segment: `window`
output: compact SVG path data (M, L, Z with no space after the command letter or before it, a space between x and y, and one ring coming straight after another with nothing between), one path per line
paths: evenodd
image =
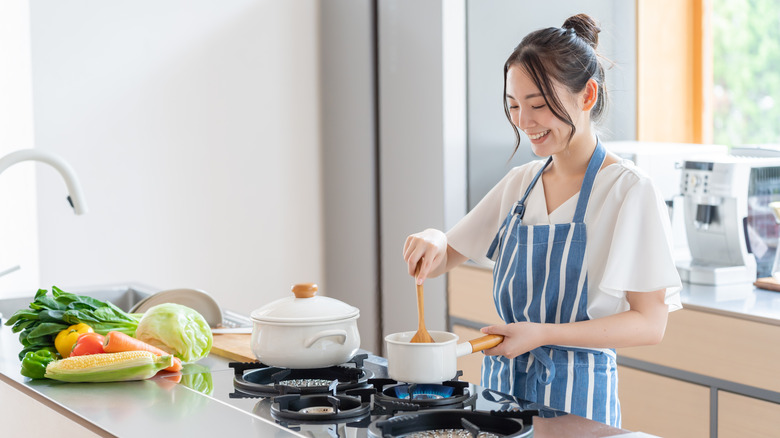
M733 146L751 144L780 144L780 3L776 0L712 0L712 68L713 78L711 102L713 139L715 143Z

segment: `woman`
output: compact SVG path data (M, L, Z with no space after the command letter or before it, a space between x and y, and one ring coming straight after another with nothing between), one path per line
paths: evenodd
M621 424L614 348L656 344L663 338L668 311L680 308L680 282L673 259L668 212L652 182L632 164L604 150L592 126L604 113L606 98L603 67L596 52L599 29L591 18L581 13L566 20L562 28L544 28L526 36L504 65L505 111L520 145L519 129L525 132L536 155L547 158L514 168L447 234L431 228L407 237L403 253L411 276L421 261L418 283L448 271L468 259L487 264L493 261L493 297L498 313L507 324L482 328L483 333L504 335L503 343L485 352L481 385L528 400L616 426Z

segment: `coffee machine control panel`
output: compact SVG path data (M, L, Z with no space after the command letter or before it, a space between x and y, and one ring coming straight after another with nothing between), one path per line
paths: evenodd
M698 162L686 161L681 180L681 193L691 195L708 195L711 189L710 183L710 179L713 169L713 163L709 162Z

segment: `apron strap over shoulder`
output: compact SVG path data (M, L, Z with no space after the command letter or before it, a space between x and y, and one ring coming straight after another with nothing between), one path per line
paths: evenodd
M573 221L575 223L582 223L584 220L595 177L602 165L606 156L606 151L597 136L596 142L597 141L596 147L588 165L586 172L580 191Z
M525 202L530 193L530 192L544 171L552 162L552 157L549 157L541 169L536 174L527 188L522 198L514 203L498 231L491 244L486 255L490 260L495 260L496 252L497 248L499 247L506 228L509 224L514 216L518 216L519 220L524 217L525 207Z

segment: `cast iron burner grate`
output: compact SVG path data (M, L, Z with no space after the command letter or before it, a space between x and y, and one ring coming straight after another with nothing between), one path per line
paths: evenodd
M453 409L474 408L477 396L469 392L469 383L456 380L445 381L440 384L410 384L400 383L391 379L369 379L368 383L374 386L376 393L374 400L376 412L380 414L392 414L403 411L415 411L427 409Z
M292 394L279 396L272 398L271 414L273 418L281 422L322 422L331 423L341 421L350 421L365 417L370 413L371 403L371 395L375 392L373 388L364 388L347 391L343 394L336 394L336 381L331 386L332 394L312 394L308 395Z
M406 414L375 422L369 426L369 436L375 438L426 438L441 437L486 438L527 438L533 436L532 418L538 411L509 412L493 411L488 412L451 409L443 409L411 414Z
M337 391L341 392L367 386L366 381L374 375L371 371L363 368L363 361L367 358L367 354L359 354L346 363L341 365L323 368L303 369L295 369L274 367L259 363L230 362L229 366L234 369L234 386L236 391L228 395L232 398L268 397L289 394L328 394L331 382L338 380Z

